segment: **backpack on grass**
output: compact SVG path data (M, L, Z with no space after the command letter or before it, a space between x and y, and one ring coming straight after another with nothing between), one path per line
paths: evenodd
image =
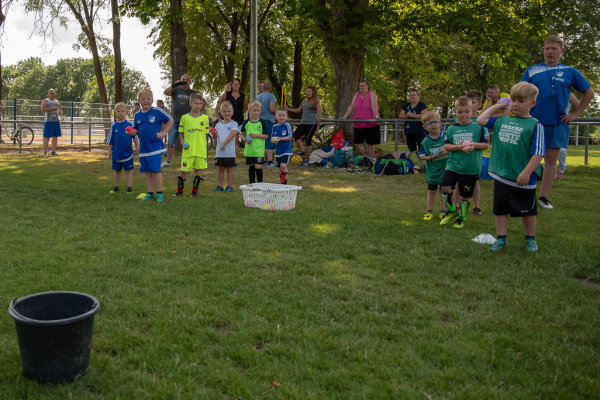
M373 170L373 174L378 175L402 175L411 173L414 165L411 161L403 158L397 159L391 158L387 158L385 156L376 160Z

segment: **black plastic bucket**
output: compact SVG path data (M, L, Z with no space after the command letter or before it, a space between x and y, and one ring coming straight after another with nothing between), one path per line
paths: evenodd
M82 293L62 291L53 291L34 294L13 300L10 304L8 310L9 315L15 320L24 376L42 383L55 383L74 380L86 373L89 368L89 363L92 339L93 322L94 316L99 309L99 302L92 296Z

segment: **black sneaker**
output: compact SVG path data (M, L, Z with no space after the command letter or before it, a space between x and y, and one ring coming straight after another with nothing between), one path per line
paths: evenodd
M549 200L545 197L541 197L538 199L538 203L542 208L549 209L553 209L553 206Z
M172 194L172 197L178 197L183 195L183 193L181 192L177 192L179 191L175 192L176 193Z
M192 198L198 197L198 193L196 192L192 192L190 195L191 199Z
M474 207L473 210L473 214L477 216L481 216L482 214L482 210L478 207Z

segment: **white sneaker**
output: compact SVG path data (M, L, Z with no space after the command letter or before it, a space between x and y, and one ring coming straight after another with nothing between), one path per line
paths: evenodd
M541 197L538 199L538 203L542 208L549 209L553 209L553 206L549 200L545 197Z
M167 161L164 161L161 165L161 167L169 167L171 166L171 162Z

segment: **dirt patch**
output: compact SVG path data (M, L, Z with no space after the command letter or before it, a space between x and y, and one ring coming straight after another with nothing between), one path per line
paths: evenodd
M572 278L574 279L578 282L585 286L593 289L600 290L600 283L591 280L578 278Z

